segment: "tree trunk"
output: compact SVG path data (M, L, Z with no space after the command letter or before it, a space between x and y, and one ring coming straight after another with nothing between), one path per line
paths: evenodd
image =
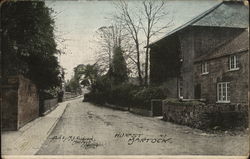
M147 47L146 49L145 58L145 78L144 85L147 86L148 84L148 67L149 53L149 48ZM149 40L147 40L147 46L150 45L149 44Z
M137 62L138 76L140 85L144 84L143 83L142 77L141 74L140 60L140 53L139 48L139 44L140 43L136 42L137 57Z
M148 67L149 53L149 47L148 47L150 39L150 35L151 31L150 27L151 23L151 19L148 15L147 31L146 39L147 37L146 46L145 61L145 78L144 85L147 86L148 84Z

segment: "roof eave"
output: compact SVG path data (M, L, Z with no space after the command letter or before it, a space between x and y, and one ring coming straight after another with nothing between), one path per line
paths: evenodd
M238 50L227 54L219 55L221 56L210 57L206 57L195 60L194 59L194 63L199 63L203 61L206 61L215 59L228 56L235 54L246 52L250 49L247 48L243 48L245 49Z
M201 14L192 19L184 24L171 31L161 38L151 43L147 46L143 47L145 48L149 47L149 48L160 41L173 34L189 26L190 25L191 25L199 20L205 16L210 13L217 8L222 4L224 3L222 2L220 2L220 3L211 8L207 10Z

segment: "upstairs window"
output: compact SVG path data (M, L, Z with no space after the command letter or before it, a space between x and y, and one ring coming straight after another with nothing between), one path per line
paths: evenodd
M230 92L229 90L230 86L229 84L231 83L227 82L219 82L221 83L217 83L217 101L223 103L229 103L230 101Z
M203 62L201 65L201 73L204 74L208 74L209 73L208 70L208 63L207 62Z
M238 70L239 68L239 57L235 55L231 56L230 55L228 62L229 60L229 70Z

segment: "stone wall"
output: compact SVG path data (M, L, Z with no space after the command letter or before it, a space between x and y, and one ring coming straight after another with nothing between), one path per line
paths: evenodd
M36 87L31 81L27 79L22 76L19 76L19 80L18 97L18 128L22 127L23 125L36 118L39 116L39 96L38 96Z
M41 112L42 115L46 115L47 114L53 110L58 106L58 98L53 98L55 99L47 99L43 101L43 106L42 104L43 108L43 112Z
M216 127L218 127L222 129L228 129L238 127L248 127L248 105L234 104L206 104L199 102L195 102L197 103L193 104L189 102L178 102L174 103L167 101L169 100L164 100L162 110L163 108L163 119L167 121L173 122L179 124L186 125L197 128L202 129L210 129Z
M16 130L23 126L23 125L36 118L39 116L39 101L36 87L31 81L27 79L22 76L12 76L3 80L3 85L1 86L2 92L2 105L1 109L2 117L2 129L5 130Z
M154 116L162 116L162 100L160 99L152 99L151 101L151 105L150 110L146 109L131 107L130 106L129 111L134 113L137 114L145 116L153 117Z
M18 87L15 85L3 85L1 88L1 95L2 99L1 106L1 116L2 124L1 126L2 130L16 130L18 126L17 125L17 118L18 94Z

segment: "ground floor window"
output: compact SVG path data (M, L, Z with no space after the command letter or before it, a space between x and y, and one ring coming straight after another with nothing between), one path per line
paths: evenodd
M178 94L179 92L179 98L183 98L183 77L180 77L179 80L179 89Z
M230 92L229 87L230 89L230 83L228 82L219 82L221 83L217 83L217 101L220 102L230 102Z

